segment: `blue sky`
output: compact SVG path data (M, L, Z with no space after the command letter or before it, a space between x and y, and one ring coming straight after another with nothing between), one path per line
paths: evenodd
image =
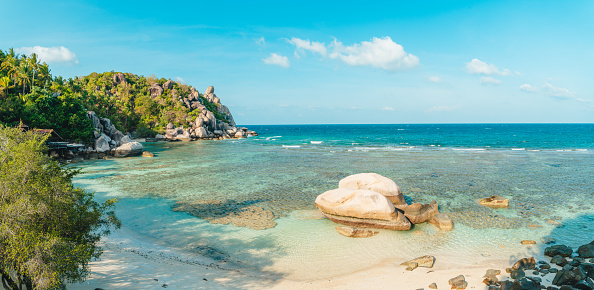
M215 85L215 92L230 109L239 124L404 123L594 122L594 1L397 1L375 2L347 1L47 1L2 1L0 21L0 49L14 48L22 53L37 52L50 65L53 74L71 77L113 70L180 80L196 87L201 93L210 85Z

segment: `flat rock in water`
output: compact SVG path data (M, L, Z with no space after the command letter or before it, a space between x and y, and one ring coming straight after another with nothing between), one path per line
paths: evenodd
M346 226L336 226L335 228L338 233L344 236L348 237L359 238L363 238L372 237L378 234L380 232L367 229L358 228Z
M142 156L145 157L154 157L154 154L148 151L143 151Z
M408 266L412 264L417 264L419 268L420 267L432 268L434 264L435 260L435 256L426 255L408 261L401 264L400 265L404 266Z
M509 204L509 199L504 198L504 197L493 195L493 196L479 200L479 204L485 206L493 208L507 208Z
M116 148L115 151L114 156L117 157L124 157L141 155L143 151L143 147L141 143L133 141L122 145Z
M441 230L451 231L453 228L453 222L450 217L446 214L442 213L438 213L432 217L429 221L429 223L434 225Z
M536 241L532 240L522 240L521 243L523 245L531 245L536 244Z

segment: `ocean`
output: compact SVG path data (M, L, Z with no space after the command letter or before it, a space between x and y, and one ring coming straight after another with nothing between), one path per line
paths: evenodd
M424 255L435 255L439 264L460 266L495 265L529 255L542 254L544 240L549 239L575 247L594 240L594 124L411 124L407 125L293 125L245 126L259 133L257 137L235 140L143 143L145 150L155 153L154 159L141 157L90 161L78 165L84 172L73 180L76 185L95 192L97 199L118 198L116 214L125 226L141 235L193 255L209 256L216 264L248 269L267 275L305 281L346 274L387 262L396 263ZM373 171L396 181L409 203L436 200L440 211L449 215L454 222L454 231L443 232L428 224L419 224L409 231L381 230L377 236L364 239L346 238L337 233L332 222L321 217L314 204L317 195L337 187L340 180L348 175ZM477 199L497 195L511 199L509 209L493 209L480 206ZM537 246L520 245L520 240L536 240Z

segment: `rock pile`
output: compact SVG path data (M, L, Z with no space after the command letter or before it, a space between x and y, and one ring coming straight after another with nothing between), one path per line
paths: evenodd
M551 257L550 262L542 261L536 261L534 257L520 259L510 268L505 271L510 274L511 280L500 281L496 276L500 274L500 270L488 270L484 277L483 282L492 290L524 289L528 290L549 289L549 290L562 289L575 290L573 289L590 290L594 289L594 259L587 260L587 258L594 257L594 253L587 251L594 246L594 240L591 243L580 246L575 254L572 248L564 245L556 245L545 248L545 256ZM547 286L543 285L543 278L555 286Z
M91 159L102 158L107 155L110 155L118 157L124 157L141 155L143 151L142 143L132 141L132 136L128 133L124 134L114 126L110 119L106 118L99 118L92 110L87 113L87 118L91 120L94 128L95 146L87 148L86 152ZM116 75L114 78L114 82L117 80L121 81Z
M173 123L169 123L166 127L166 133L163 135L156 135L155 138L148 138L147 141L188 141L200 139L217 139L244 138L248 136L257 136L257 133L244 127L236 127L233 117L230 111L226 106L221 104L220 99L214 93L214 86L209 86L202 97L196 89L192 87L188 96L184 97L173 94L173 100L180 102L185 106L192 111L198 110L200 113L188 128L180 127L176 127ZM152 98L159 96L166 90L171 90L173 85L170 80L161 86L155 82L149 89ZM216 107L216 112L219 117L221 116L225 119L217 119L214 112L210 111L205 104L204 100Z
M375 173L362 173L346 177L339 182L339 188L324 192L316 198L315 205L327 218L335 222L349 226L358 227L398 230L409 230L413 224L430 221L439 228L445 230L450 230L454 227L451 220L446 214L439 214L437 202L433 201L428 204L413 203L408 205L401 191L394 181Z

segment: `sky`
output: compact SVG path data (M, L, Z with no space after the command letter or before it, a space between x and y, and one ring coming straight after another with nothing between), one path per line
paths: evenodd
M284 1L68 1L2 0L0 18L0 50L12 48L26 55L35 52L50 65L52 74L70 78L95 72L116 71L167 78L195 86L201 93L212 84L221 102L229 107L237 123L243 125L270 124L396 124L431 123L594 123L594 1Z

